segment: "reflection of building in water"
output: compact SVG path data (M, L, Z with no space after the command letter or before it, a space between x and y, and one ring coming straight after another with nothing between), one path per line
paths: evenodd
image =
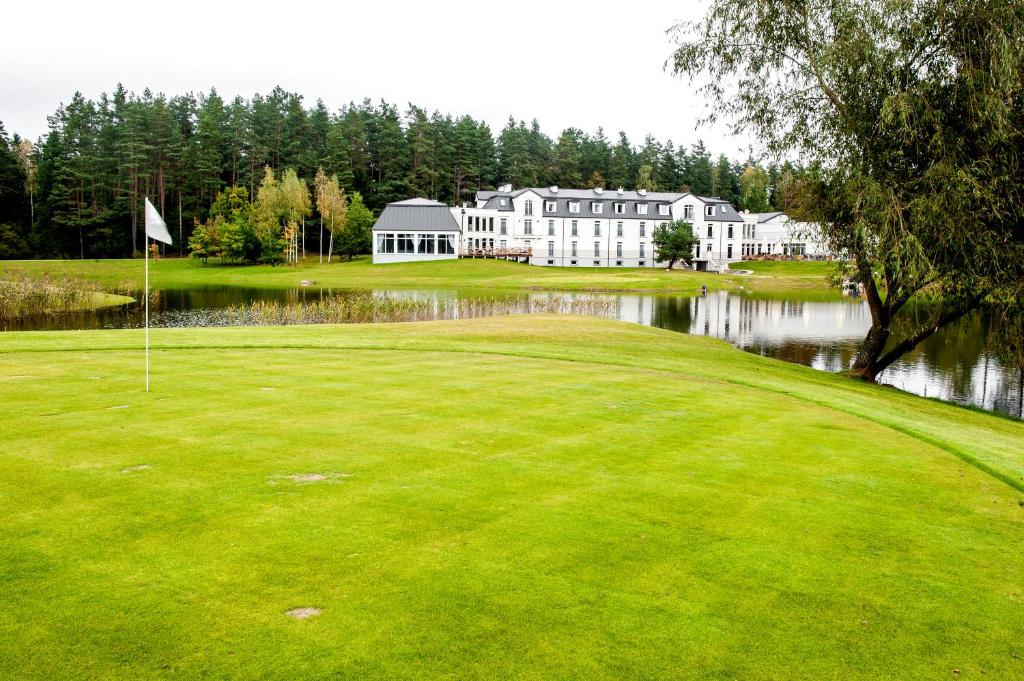
M870 313L865 303L837 302L812 302L796 300L769 300L717 292L691 299L693 322L691 332L725 339L743 348L776 347L784 343L797 341L819 345L848 341L858 341L863 338L870 325Z

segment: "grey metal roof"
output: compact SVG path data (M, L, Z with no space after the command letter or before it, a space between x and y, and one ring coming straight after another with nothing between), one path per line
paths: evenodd
M757 219L757 223L762 223L767 222L779 216L785 215L782 211L775 211L777 212L760 213L756 213L750 214Z
M391 203L387 205L402 206L446 206L446 204L436 201L420 197L413 198Z
M645 201L605 198L596 199L582 198L551 198L542 200L542 204L536 208L542 217L561 217L573 219L641 219L660 220L671 219L671 215L661 215L658 211L657 205L669 205L669 201ZM579 202L580 211L575 213L569 211L569 203ZM594 212L590 203L599 203L602 207L600 212ZM623 213L615 213L615 204L623 204ZM555 202L555 211L549 211L547 204L550 200ZM638 207L644 205L648 206L646 214L640 214Z
M483 208L499 210L500 211L513 211L514 209L511 197L507 196L493 196L487 200ZM502 205L502 201L504 201L504 205Z
M420 198L387 204L373 227L373 231L422 231L459 232L460 228L449 207L445 204Z
M720 222L743 222L743 218L729 202L717 197L704 197L689 193L669 192L647 192L645 196L636 191L603 190L600 194L591 189L559 189L556 193L548 187L538 188L523 188L512 192L478 191L476 195L478 201L485 201L483 208L494 208L498 203L498 197L517 199L527 192L533 192L541 197L543 203L534 209L536 217L555 217L575 219L666 219L671 216L660 215L657 206L661 204L671 204L690 195L705 204L714 206L714 216L704 216L705 221ZM569 212L568 205L570 201L579 201L581 210L577 213ZM598 213L591 210L591 201L602 204L602 212ZM624 213L615 213L615 203L624 203ZM556 201L555 211L549 211L545 204L549 201ZM647 214L639 214L637 206L648 205ZM506 210L512 210L510 201Z
M721 201L712 204L714 211L712 216L705 215L703 220L714 222L724 222L743 223L743 218L733 206L727 202Z

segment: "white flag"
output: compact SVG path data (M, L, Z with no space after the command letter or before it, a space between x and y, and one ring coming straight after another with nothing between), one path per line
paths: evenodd
M148 237L167 244L172 244L172 239L167 228L166 224L152 203L146 197L145 202L145 230Z

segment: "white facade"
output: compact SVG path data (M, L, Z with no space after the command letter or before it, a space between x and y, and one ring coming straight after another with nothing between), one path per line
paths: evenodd
M467 255L479 254L526 253L530 264L574 267L662 267L666 264L658 259L652 240L655 229L674 220L690 221L699 240L694 254L697 265L703 269L724 269L728 262L741 259L743 217L727 202L691 194L615 190L532 188L513 191L507 186L496 192L478 192L476 205L451 209L462 230L462 252Z
M827 256L831 253L820 237L817 224L792 221L783 212L765 213L750 213L746 212L742 215L744 219L742 257L773 256L791 257L802 256L818 258Z
M374 263L478 257L495 257L526 261L533 265L573 267L665 267L653 245L654 230L678 219L690 223L697 241L693 252L695 269L722 272L732 262L759 255L825 255L825 250L813 233L812 224L790 222L783 213L741 214L725 200L682 193L589 189L527 188L514 191L508 184L497 191L478 191L475 204L452 208L422 198L389 204L374 227Z

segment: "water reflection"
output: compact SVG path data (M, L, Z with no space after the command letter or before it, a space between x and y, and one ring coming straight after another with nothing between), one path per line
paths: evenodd
M609 304L601 306L601 313L612 318L676 331L722 338L744 350L829 371L841 371L851 366L858 346L870 325L870 312L865 301L849 299L818 302L714 292L703 296L675 296L640 294L602 294ZM982 314L974 314L941 331L883 372L879 380L907 391L1020 416L1024 405L1024 371L1006 368L987 353L985 341L989 327ZM326 296L351 295L351 291L315 288L269 289L234 287L199 287L159 292L152 304L154 326L202 326L217 323L213 311L263 300L287 303L311 302ZM553 297L573 299L573 294L531 293L465 290L393 291L375 292L395 298L413 298L431 303L436 319L513 312L550 311ZM141 305L134 305L56 317L28 318L5 322L4 329L130 328L142 326ZM450 304L454 301L481 301L480 305ZM589 292L578 297L595 298ZM485 304L500 299L501 305Z

